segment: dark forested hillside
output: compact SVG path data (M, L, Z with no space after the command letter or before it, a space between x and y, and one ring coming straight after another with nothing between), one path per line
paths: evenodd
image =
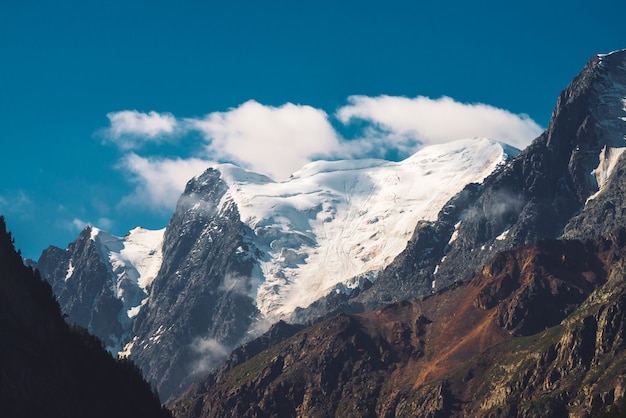
M170 412L161 407L158 397L142 377L138 368L129 360L115 360L105 350L100 340L90 335L83 328L67 326L64 321L58 304L54 298L49 284L41 280L38 274L24 265L20 256L15 250L12 237L7 231L4 219L0 217L0 416L9 417L168 417Z

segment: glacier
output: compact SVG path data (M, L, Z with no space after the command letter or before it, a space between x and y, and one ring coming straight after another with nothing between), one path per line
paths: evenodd
M265 176L228 164L214 165L229 188L221 204L235 203L241 216L241 221L249 227L255 244L266 255L259 260L260 268L254 281L259 284L253 294L262 317L273 320L285 318L298 307L304 308L332 291L348 292L366 280L371 280L403 250L420 220L434 220L445 203L470 182L480 182L519 150L488 138L471 138L426 147L401 162L374 159L312 162L296 172L286 181L276 182Z

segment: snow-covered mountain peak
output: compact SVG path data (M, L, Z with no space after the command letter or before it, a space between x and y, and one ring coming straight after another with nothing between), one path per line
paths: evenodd
M298 307L304 307L334 290L353 288L366 277L372 279L404 249L419 220L434 220L444 204L470 182L480 182L515 150L496 141L483 138L473 138L423 148L411 157L399 162L371 159L347 161L319 161L308 164L286 181L275 182L266 177L229 165L216 166L229 189L223 198L236 203L242 220L253 232L253 240L267 256L261 262L261 277L256 299L258 308L265 316L277 318L286 316Z
M162 243L165 229L157 230L149 230L139 227L130 231L123 237L115 236L95 227L91 227L91 238L94 242L102 260L108 262L115 281L112 285L114 292L124 305L129 317L136 315L147 295L147 289L157 275L162 262Z

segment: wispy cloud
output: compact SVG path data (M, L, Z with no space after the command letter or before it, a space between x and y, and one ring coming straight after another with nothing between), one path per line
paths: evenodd
M8 192L3 195L0 195L0 214L8 214L17 215L22 218L28 218L33 216L34 206L32 199L27 193L21 190L13 191Z
M226 359L231 350L231 349L222 344L218 340L211 338L195 338L191 345L192 351L197 355L196 360L192 362L190 369L191 374L201 374L210 371Z
M68 223L68 225L72 231L82 231L86 226L90 225L90 223L78 218L74 218L71 222Z
M85 227L90 226L94 226L105 230L109 230L113 228L115 224L113 220L105 217L101 217L95 223L78 218L75 218L70 221L65 222L64 228L72 232L78 232L83 231Z
M413 98L386 96L371 97L363 96L352 96L348 98L349 104L337 110L336 116L342 123L347 124L354 120L370 122L370 133L366 135L375 138L385 137L393 144L403 149L411 146L415 147L418 143L426 145L479 136L486 137L502 141L519 148L524 148L544 130L526 115L519 115L485 104L467 104L458 102L448 97L433 99L421 96Z
M180 158L176 159L150 158L142 157L134 153L130 153L120 162L120 168L126 171L135 185L133 193L123 198L121 204L123 206L136 206L156 210L170 209L174 207L186 183L193 177L200 174L214 163L196 158L184 159Z
M159 142L171 137L179 127L178 122L172 114L168 113L159 113L152 111L145 113L134 110L125 110L106 114L110 122L110 127L101 132L105 139L113 143L121 149L126 150L136 149L142 146L146 142L150 141L155 142Z

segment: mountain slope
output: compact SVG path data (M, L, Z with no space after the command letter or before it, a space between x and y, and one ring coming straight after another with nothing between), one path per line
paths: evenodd
M179 392L186 383L215 366L234 347L282 317L294 322L314 321L338 311L363 312L390 303L424 296L467 280L497 254L546 238L571 237L586 238L624 226L621 193L622 152L626 130L623 120L626 95L626 51L593 57L558 99L549 128L526 149L506 163L508 149L493 141L476 139L428 148L399 164L372 160L353 162L317 162L303 168L288 181L276 184L266 177L227 165L216 166L190 181L163 236L163 259L147 300L134 320L124 352L137 361L167 399ZM102 307L82 304L80 309L106 317L106 312L129 312L112 303ZM101 283L86 301L113 300ZM51 269L66 278L73 264ZM533 326L527 321L512 327ZM97 289L105 289L99 298Z
M360 315L341 315L308 328L225 372L209 377L210 384L198 383L174 404L174 413L178 417L267 416L276 413L282 416L470 416L568 416L580 416L618 402L624 396L625 304L626 230L620 230L603 239L584 241L544 241L499 254L468 282L421 300L390 305L380 310Z
M82 329L69 327L62 318L58 303L54 299L50 286L25 266L13 247L11 236L7 234L4 219L0 218L0 406L3 416L18 417L62 416L67 417L120 417L143 416L164 417L171 416L166 410L162 409L157 396L153 394L148 383L144 381L135 365L126 360L116 362L104 349L101 342Z

